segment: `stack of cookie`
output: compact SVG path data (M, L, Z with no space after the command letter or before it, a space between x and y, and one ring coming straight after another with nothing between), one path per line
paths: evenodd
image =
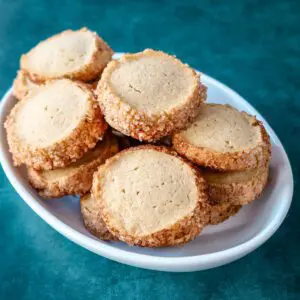
M210 200L213 207L210 224L218 224L238 212L242 205L248 204L259 197L265 186L268 177L271 146L269 137L262 123L255 118L244 112L240 112L229 105L211 104L202 104L200 113L191 125L186 129L177 133L172 136L173 147L177 152L185 157L201 168L202 174L208 183Z
M68 30L54 36L40 43L26 54L21 57L20 64L20 69L14 82L13 92L16 98L20 100L10 113L5 124L10 150L13 155L14 164L18 166L23 164L27 166L30 184L36 188L43 197L50 198L76 194L82 195L88 192L91 187L93 172L109 157L118 152L118 142L109 132L93 91L93 84L97 83L103 70L112 57L113 51L96 33L84 28L77 31Z
M93 235L104 240L119 240L132 245L151 247L171 246L185 243L195 238L205 226L221 222L238 211L242 205L249 203L259 196L267 181L271 147L269 138L262 124L253 117L225 105L206 104L206 87L201 83L199 74L176 58L165 53L148 49L137 54L126 54L118 60L111 60L113 51L98 35L86 29L76 31L66 31L42 42L21 58L21 68L14 83L14 95L20 100L12 110L5 124L9 146L16 166L26 164L30 183L44 198L53 198L68 195L81 195L80 204L84 224Z

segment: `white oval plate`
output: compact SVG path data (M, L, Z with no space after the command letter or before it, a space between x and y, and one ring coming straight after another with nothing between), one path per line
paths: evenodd
M95 253L113 260L130 265L149 269L178 272L202 270L224 265L240 258L257 248L273 235L285 218L291 203L293 191L293 180L291 168L287 155L280 141L272 129L258 112L244 99L232 90L213 78L203 74L201 78L203 82L208 88L208 102L227 103L250 114L255 115L263 122L271 138L273 148L272 155L270 176L268 185L259 200L242 208L236 216L221 224L205 228L201 235L193 241L183 246L168 248L152 249L132 247L120 242L106 242L98 240L88 233L84 227L80 216L78 199L74 197L66 197L45 202L30 186L27 181L24 169L13 167L6 139L6 135L3 125L7 115L16 102L12 94L12 89L8 90L1 102L0 113L1 130L0 135L0 157L3 168L11 184L28 205L43 219L56 230L74 242ZM120 57L120 52L115 58Z

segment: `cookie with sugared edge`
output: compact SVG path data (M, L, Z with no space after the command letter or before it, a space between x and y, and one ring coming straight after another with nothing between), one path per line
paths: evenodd
M113 236L107 228L105 224L102 219L101 214L99 210L99 206L96 201L92 198L90 193L80 197L80 209L83 221L86 229L92 234L98 238L102 240L112 241L117 240L117 238Z
M34 82L24 70L19 70L15 79L13 83L13 95L19 100L20 100L26 97L29 93L34 91L36 90L44 84L47 82L40 83L42 82ZM92 81L86 82L78 82L82 84L83 84L92 91L94 91L98 83L99 79L98 77L97 79Z
M141 141L153 142L158 140L176 130L185 128L197 115L199 111L199 104L206 100L206 87L200 83L200 75L188 66L176 58L160 51L147 49L142 52L134 54L126 54L118 60L113 60L108 64L103 73L96 90L97 97L103 112L107 121L112 127L126 135L130 136Z
M22 55L20 63L22 69L28 73L33 81L46 81L52 79L68 78L73 80L77 80L87 82L97 78L111 59L113 54L112 50L96 33L91 31L86 28L74 31L70 29L57 34L41 42L24 55Z
M199 171L188 162L166 147L148 145L126 149L111 158L94 173L92 189L92 196L100 207L101 215L104 222L109 231L120 240L132 245L148 247L161 247L182 244L194 239L208 222L210 213L210 207L207 194L207 186Z
M93 94L85 85L66 79L52 81L42 86L36 91L31 93L25 98L14 106L7 118L5 125L9 149L12 154L14 166L18 166L24 164L38 170L48 170L65 167L69 164L82 157L87 151L95 146L98 141L102 139L107 128L107 124L102 115L98 104Z
M216 225L225 221L231 217L237 214L242 207L242 205L235 205L228 203L217 203L211 206L211 212L209 222L210 225Z
M26 72L22 70L19 70L13 84L13 95L19 100L20 100L26 97L30 92L35 91L38 87L39 89L40 84L36 83L35 83L32 81L31 80Z
M90 150L80 159L64 168L52 170L45 170L38 171L32 168L28 168L28 175L29 181L34 188L37 189L40 195L46 198L55 198L67 195L85 195L90 189L92 184L93 174L102 163L106 162L104 161L118 152L118 143L116 137L110 134L106 134L103 141L99 142L96 147Z
M198 165L224 171L235 170L243 170L264 167L269 160L271 153L271 146L270 139L262 123L252 116L244 112L241 112L228 105L214 104L201 104L199 114L192 124L185 130L173 134L172 141L174 149L179 153Z
M269 165L254 169L243 171L220 172L208 169L203 169L201 173L207 182L208 186L209 195L212 200L217 203L227 203L235 205L243 205L248 204L257 199L261 194L265 187L267 183L269 171Z

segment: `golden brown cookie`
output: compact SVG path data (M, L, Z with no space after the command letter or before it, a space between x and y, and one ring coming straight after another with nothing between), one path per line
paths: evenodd
M87 195L81 197L80 200L80 207L81 213L85 227L89 232L98 238L102 240L107 240L111 241L116 240L118 239L115 237L110 233L102 219L101 214L99 210L99 204L98 206L96 202L91 196L91 194L85 194Z
M236 215L239 211L241 209L242 205L235 205L228 203L218 203L211 206L211 212L209 222L210 225L216 225L225 221L231 217L232 216Z
M30 76L33 81L45 81L51 79L70 78L68 79L83 81L90 81L96 79L103 70L112 57L113 52L109 46L94 32L90 32L86 27L76 31L68 30L55 35L41 42L32 49L26 54L21 57L21 69L25 70Z
M96 147L90 150L80 159L64 168L52 170L38 171L32 168L28 168L28 175L30 184L39 191L40 195L46 198L55 198L67 195L83 195L89 191L92 184L93 174L102 163L106 162L104 161L118 152L118 144L116 138L110 134L106 134L103 141L99 142Z
M92 190L92 196L100 207L101 215L106 226L118 239L132 245L151 247L158 247L171 246L185 243L195 238L207 223L210 215L210 206L208 201L206 184L197 169L175 153L164 147L145 145L124 150L108 160L98 170L94 175Z
M215 171L207 169L202 170L202 174L208 184L208 188L210 197L215 203L227 203L235 205L244 205L250 203L259 197L267 183L269 171L269 165L262 167L258 168L244 171L239 171L223 172Z
M19 100L23 99L24 98L31 92L36 90L40 85L31 81L28 75L25 71L21 70L19 70L13 84L13 95Z
M187 129L174 134L172 140L173 146L178 153L184 156L196 164L214 169L227 171L232 170L244 170L262 167L270 160L271 148L270 139L262 123L253 116L251 116L244 112L240 112L234 108L228 105L214 104L202 104L199 114L196 119Z
M13 84L13 95L19 100L23 99L24 98L31 92L36 90L44 84L46 83L36 82L34 82L24 70L19 70ZM92 91L96 89L99 79L97 78L96 80L87 82L86 83L82 82L78 83L83 84Z
M168 135L175 130L185 128L197 115L199 111L199 104L206 100L206 89L199 81L200 75L183 63L174 57L162 52L148 49L142 52L134 54L127 54L118 60L114 60L110 62L104 71L97 87L96 93L107 122L114 128L119 131L138 140L152 142Z
M10 152L12 153L14 165L17 166L24 164L38 170L42 169L47 170L65 167L81 157L90 149L94 147L99 140L101 140L107 128L107 124L104 120L99 107L92 92L83 85L66 79L52 81L40 87L37 91L31 93L24 99L16 104L8 116L5 125Z

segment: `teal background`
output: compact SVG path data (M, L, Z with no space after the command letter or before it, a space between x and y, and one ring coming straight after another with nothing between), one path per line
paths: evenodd
M262 113L280 137L289 155L293 168L296 189L293 204L286 220L277 233L259 249L241 260L219 268L202 272L175 274L144 270L119 264L96 255L72 243L56 232L40 219L20 198L10 185L1 168L0 175L0 299L207 299L300 299L300 208L298 187L299 183L300 123L300 72L300 1L162 1L34 1L0 1L0 94L3 95L10 85L18 68L18 57L41 40L52 34L68 28L76 29L85 26L97 31L117 51L127 51L134 52L149 47L173 53L192 66L220 80L240 93Z

